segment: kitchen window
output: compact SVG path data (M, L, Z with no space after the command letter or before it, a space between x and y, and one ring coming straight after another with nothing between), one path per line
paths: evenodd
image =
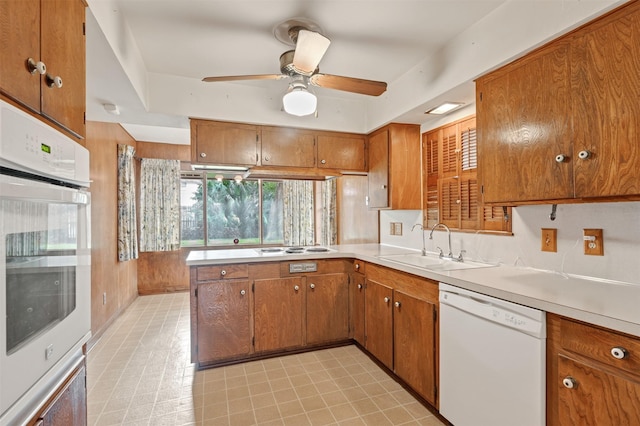
M281 181L270 181L261 179L236 181L232 179L217 179L212 175L187 173L182 175L181 184L181 243L182 247L242 245L264 245L283 244L283 193Z

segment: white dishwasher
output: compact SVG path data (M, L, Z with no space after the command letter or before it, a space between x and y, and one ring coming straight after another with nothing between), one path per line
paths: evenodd
M440 413L455 426L537 426L545 424L545 369L546 323L545 312L456 287L440 282L440 332L439 356L440 374Z

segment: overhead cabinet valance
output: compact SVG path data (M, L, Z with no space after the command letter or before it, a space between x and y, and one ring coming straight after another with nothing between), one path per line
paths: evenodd
M485 203L516 204L536 202L597 201L615 198L637 199L640 195L640 88L638 82L638 67L640 63L640 2L631 2L617 10L477 80L477 105L479 173Z

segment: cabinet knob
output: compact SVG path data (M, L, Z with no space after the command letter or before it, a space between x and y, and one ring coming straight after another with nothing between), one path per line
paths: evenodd
M388 304L390 300L390 299L389 297L385 297L384 300L384 302Z
M583 160L587 159L591 157L591 152L587 150L583 150L579 152L578 157Z
M246 292L244 289L240 291L240 295L243 296L247 293Z
M203 152L201 154L200 152L200 157L202 158L206 158L207 154Z
M358 270L360 269L360 264L355 264L355 269Z
M559 163L563 163L566 159L566 156L562 154L558 154L555 158L555 161Z
M36 62L33 58L28 58L27 61L27 67L28 71L32 74L36 74L37 73L41 75L45 74L46 72L46 65L41 61Z
M221 276L226 276L227 273L226 270L223 270L220 272Z
M362 284L358 284L357 288L360 289L362 289Z
M400 308L401 304L399 301L396 301L394 305L395 305L396 308Z
M615 347L611 349L611 355L615 358L620 360L626 358L627 354L627 350L625 348L619 347Z
M63 84L62 78L60 76L56 76L52 77L48 73L45 78L46 79L46 83L49 88L62 88Z
M386 184L382 184L384 185L381 185L381 189L387 189L387 185Z
M297 291L295 292L299 291L299 286L297 285L294 286L294 291Z
M315 288L315 284L311 283L310 286L311 289L314 289Z
M269 160L270 162L270 157L269 156L265 156L264 159L264 161L268 162Z
M565 387L569 389L572 389L576 387L577 386L577 382L576 381L573 377L569 376L565 378L564 378L562 382Z
M326 164L326 160L322 159L321 162L321 164Z

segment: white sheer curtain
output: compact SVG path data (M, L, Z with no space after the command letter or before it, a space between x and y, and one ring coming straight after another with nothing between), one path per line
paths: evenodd
M118 160L118 242L118 261L126 261L138 258L137 223L136 225L136 196L134 148L128 145L119 144L117 148Z
M336 179L331 179L320 183L321 198L321 227L320 225L321 234L318 238L318 242L323 246L337 244L337 225L336 215L337 211L336 204L337 203L336 198L337 184Z
M177 160L141 159L140 206L141 211L140 224L141 228L140 237L140 251L171 251L180 249L180 162Z

